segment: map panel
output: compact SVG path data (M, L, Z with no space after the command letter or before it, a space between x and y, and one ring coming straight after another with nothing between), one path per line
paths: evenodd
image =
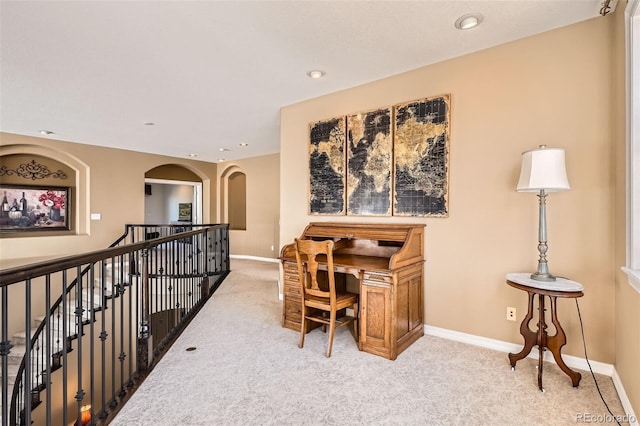
M347 215L378 215L391 216L391 200L392 143L391 130L391 108L386 108L359 114L347 115Z
M448 217L448 166L450 111L450 95L440 96L396 105L394 127L394 184L395 188L393 214L400 216L425 216Z
M345 135L346 117L341 117L310 124L309 165L309 206L310 214L343 215L345 211Z

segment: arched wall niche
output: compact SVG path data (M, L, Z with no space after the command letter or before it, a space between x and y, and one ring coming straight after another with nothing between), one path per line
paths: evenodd
M222 172L220 179L220 209L222 222L229 223L231 230L246 230L246 175L238 165L231 165ZM240 209L240 211L233 211L236 210Z
M231 230L247 230L246 205L246 176L243 172L237 171L229 175L228 180L228 195L227 199L229 219L229 225Z
M0 146L0 164L8 169L13 170L21 164L29 164L33 161L38 166L44 166L52 172L62 171L67 177L66 179L51 177L36 180L17 176L13 173L0 176L2 182L8 184L14 184L54 186L70 187L69 203L70 230L66 231L41 233L37 232L21 233L11 233L3 234L3 238L40 237L44 235L85 235L90 233L89 224L89 214L90 170L87 164L75 157L66 153L60 152L45 146L22 144Z

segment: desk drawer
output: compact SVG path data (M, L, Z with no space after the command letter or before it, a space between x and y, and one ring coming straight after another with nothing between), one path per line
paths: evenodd
M283 261L283 268L285 273L291 273L296 275L297 277L297 266L296 262L285 261L284 263Z
M299 278L297 273L293 274L288 273L285 269L284 276L284 282L288 284L297 287L299 287Z
M301 320L302 316L301 311L301 301L300 297L290 296L285 296L283 307L283 327L298 331L300 330Z
M298 274L297 265L294 263L285 262L283 265L283 273L285 281L289 281L297 283L299 282Z
M300 297L300 287L297 269L297 264L289 262L283 262L283 276L284 282L283 291L285 298L289 295Z
M363 284L368 285L381 285L385 286L393 284L393 277L387 274L380 273L364 272L363 277Z
M293 320L299 323L301 316L301 300L293 297L285 301L284 307L285 315L288 319Z

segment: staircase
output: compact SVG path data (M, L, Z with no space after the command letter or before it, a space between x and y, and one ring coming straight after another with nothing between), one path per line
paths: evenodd
M80 337L85 334L84 327L95 321L96 313L108 308L107 302L114 297L119 297L120 292L113 293L114 283L116 288L130 285L126 282L121 282L115 278L119 276L118 267L113 268L113 264L109 263L103 266L105 272L103 281L102 274L94 279L93 287L86 291L82 291L82 313L78 316L75 311L79 305L74 294L68 294L66 302L58 306L49 317L43 315L33 319L29 335L32 347L36 354L31 361L31 381L32 385L31 400L31 409L35 409L42 401L41 392L46 389L46 378L47 370L45 361L47 341L46 330L46 318L55 318L49 328L49 347L51 358L49 366L53 378L53 373L61 368L65 350L67 354L74 350L74 343L78 338L78 319L81 318ZM8 358L8 393L10 403L13 393L13 389L26 352L27 338L27 331L20 331L13 334L11 341L12 345ZM123 262L124 268L124 277L129 277L128 268L128 262ZM24 406L24 398L18 398L17 406L22 410ZM61 318L63 309L66 310L66 321ZM5 425L0 412L0 424ZM3 376L0 370L0 382ZM33 336L39 336L33 341ZM115 268L116 274L112 273Z
M90 406L91 424L108 424L119 405L123 404L167 349L229 273L228 240L228 224L176 228L171 225L128 225L125 234L108 249L7 270L0 271L0 374L1 398L0 425L53 424L72 425L86 406ZM20 315L24 317L18 324L29 324L29 330L8 334L10 327L15 330ZM49 306L47 316L40 316L45 306ZM6 367L7 378L1 376Z

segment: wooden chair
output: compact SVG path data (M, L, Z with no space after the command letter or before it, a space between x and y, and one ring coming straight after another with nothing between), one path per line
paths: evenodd
M332 240L319 241L295 239L296 258L300 283L302 304L302 314L299 347L303 348L305 336L308 330L308 321L312 321L323 325L323 331L329 325L329 339L326 357L331 357L332 347L335 329L353 323L355 337L358 338L358 294L346 292L337 292L336 288L333 261L333 250L334 244ZM327 267L326 284L319 281L318 262L326 263ZM344 315L338 318L338 312L348 307L353 307L354 317Z

